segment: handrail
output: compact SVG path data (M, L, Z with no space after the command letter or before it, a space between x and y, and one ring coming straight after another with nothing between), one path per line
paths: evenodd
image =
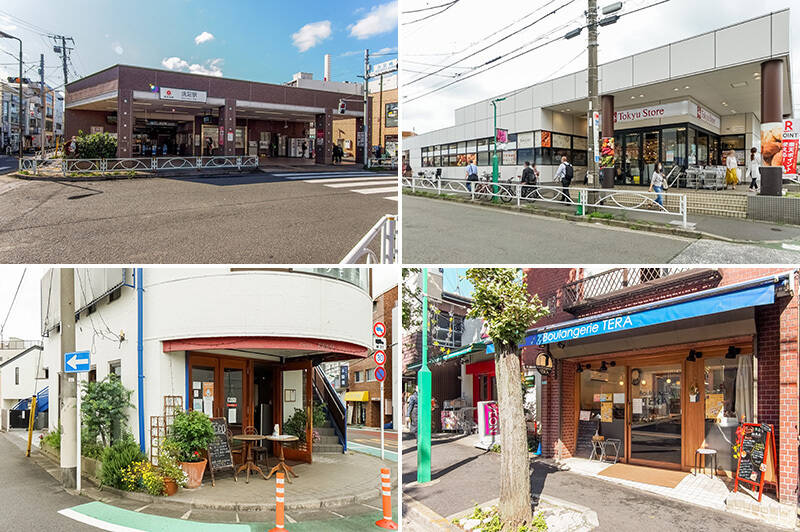
M346 432L347 428L346 413L346 407L320 367L316 365L313 383L314 387L328 408L326 408L327 415L343 449L343 451L347 451L347 441ZM335 414L333 409L329 407L335 406ZM317 382L321 380L322 386ZM325 393L322 393L323 388Z
M397 228L397 215L386 214L382 217L362 238L341 261L340 264L356 264L362 257L366 257L366 263L395 264L397 252L396 246ZM380 248L379 255L369 247L373 242L376 237L380 238Z

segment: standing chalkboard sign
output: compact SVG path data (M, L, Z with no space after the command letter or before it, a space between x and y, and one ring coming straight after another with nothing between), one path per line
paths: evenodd
M214 472L222 470L229 469L233 470L234 465L230 447L227 436L227 423L224 417L211 418L212 426L214 430L215 437L205 450L208 457L208 465L212 480L212 487L215 486Z
M580 420L579 422L576 446L576 451L575 456L580 457L587 458L587 459L591 457L593 447L592 443L592 439L599 427L599 419L591 419L589 420Z
M759 494L758 499L759 503L762 497L763 489L765 482L773 482L777 466L775 453L774 432L773 426L769 424L761 424L743 423L738 443L739 447L739 458L735 477L734 492L738 491L738 482L744 482L758 488Z

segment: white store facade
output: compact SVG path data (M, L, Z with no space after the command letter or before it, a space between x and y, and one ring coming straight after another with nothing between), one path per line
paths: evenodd
M762 94L778 95L775 104L786 118L792 113L789 10L782 10L603 64L598 68L604 120L614 121L615 165L614 185L648 185L656 161L662 161L668 173L673 166L724 166L726 153L733 151L738 159L740 182L745 178L745 160L751 147L760 147L762 116ZM404 138L403 152L414 173L441 168L443 177L465 178L464 165L475 159L480 173L491 172L493 125L492 99L508 97L497 103L497 128L508 130L508 143L498 146L501 180L520 176L525 160L537 164L543 182L551 181L563 154L575 165L574 183L582 182L587 170L587 117L589 105L586 69L455 109L453 126ZM778 64L764 79L763 68L766 63Z

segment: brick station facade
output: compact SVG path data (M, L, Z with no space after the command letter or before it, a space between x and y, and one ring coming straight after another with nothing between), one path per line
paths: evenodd
M720 357L729 344L742 346L742 353L748 353L748 342L753 354L754 418L747 421L774 425L777 450L777 497L781 502L795 504L798 500L798 312L798 279L796 270L787 275L787 269L743 268L696 269L674 274L669 273L641 285L612 291L603 297L585 298L581 306L572 303L581 300L581 285L572 283L590 276L582 269L526 269L528 290L551 308L551 315L535 323L535 329L601 314L780 274L785 275L789 291L776 296L774 302L740 310L748 316L746 321L725 323L722 313L708 316L704 338L683 339L693 337L691 333L679 330L673 333L674 342L664 341L662 336L651 345L611 350L589 340L580 347L572 340L553 345L555 373L543 378L542 401L542 448L545 457L570 458L576 454L580 411L587 400L581 397L582 373L578 372L578 364L601 360L624 367L632 357L650 357L656 363L661 353L674 352L683 354L676 366L684 381L682 394L696 373L700 387L700 401L689 403L685 394L680 409L683 426L681 436L683 456L674 467L690 471L695 448L707 445L706 433L694 434L687 425L696 407L702 410L705 396L702 383L703 367L710 357ZM531 366L541 347L531 346L523 350L524 363ZM695 348L706 353L705 358L690 362L684 361L686 353ZM639 330L639 339L633 334L625 341L634 344L648 334L646 327ZM730 446L723 446L717 452L730 454ZM628 461L632 453L621 453L621 461ZM698 319L686 320L687 331ZM736 330L742 323L747 324L748 331ZM698 418L707 418L708 414L697 413ZM712 426L713 420L705 420L706 426ZM705 381L709 380L706 366ZM627 393L633 389L622 387Z
M335 118L355 120L356 131L363 130L363 103L355 100L352 95L328 91L123 65L116 65L66 85L66 123L65 138L69 139L80 131L87 133L100 131L116 134L118 143L117 158L147 156L139 144L157 147L159 156L164 144L168 155L189 156L219 156L252 155L255 149L260 157L299 157L313 153L316 163L331 164ZM341 115L337 111L340 100L347 100L347 111ZM356 150L357 162L361 162L363 150ZM297 141L294 149L290 149L289 140Z

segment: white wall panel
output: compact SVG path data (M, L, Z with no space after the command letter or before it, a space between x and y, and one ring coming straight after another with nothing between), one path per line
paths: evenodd
M584 98L588 97L588 70L582 70L574 74L575 78L576 95L576 99Z
M515 132L520 132L531 131L534 129L533 122L533 110L529 109L524 111L518 112L516 117Z
M475 119L480 120L488 118L490 113L489 105L487 101L482 101L474 104L475 112Z
M575 98L575 79L574 75L569 75L553 80L553 103L556 103L574 100Z
M670 73L673 78L697 72L713 69L715 63L714 48L715 42L713 33L710 33L676 43L670 45Z
M764 37L770 35L771 29L771 17L767 16L731 27L716 31L716 67L721 67L770 56L771 50L771 40Z
M628 57L605 64L600 66L600 87L601 93L605 93L630 87L633 81L632 76L632 58Z
M515 113L510 113L505 115L498 117L498 128L504 129L508 129L510 131L515 131L516 123L515 119L516 115Z
M735 115L727 115L721 117L721 134L744 134L746 131L746 114L737 114Z
M553 101L553 85L552 81L547 81L533 87L533 101L534 107L541 107L551 105Z
M633 58L633 81L634 85L640 85L668 79L670 66L669 57L669 47L666 46L635 55Z
M469 105L464 108L464 122L466 123L473 122L475 119L475 109L474 105Z
M771 54L778 55L789 53L790 45L790 13L789 10L775 13L771 17L772 39Z
M464 125L464 138L468 140L472 139L477 138L476 131L476 124L474 121L468 123Z
M571 115L559 112L552 112L552 131L567 134L571 134L573 129L572 119Z
M519 92L513 96L514 100L514 106L516 111L518 112L530 109L533 107L533 91L530 87Z
M463 108L459 108L455 110L454 114L454 118L455 124L460 124L465 122L465 109Z
M538 126L533 129L549 130L553 130L553 112L549 110L542 109L540 112L540 122Z

